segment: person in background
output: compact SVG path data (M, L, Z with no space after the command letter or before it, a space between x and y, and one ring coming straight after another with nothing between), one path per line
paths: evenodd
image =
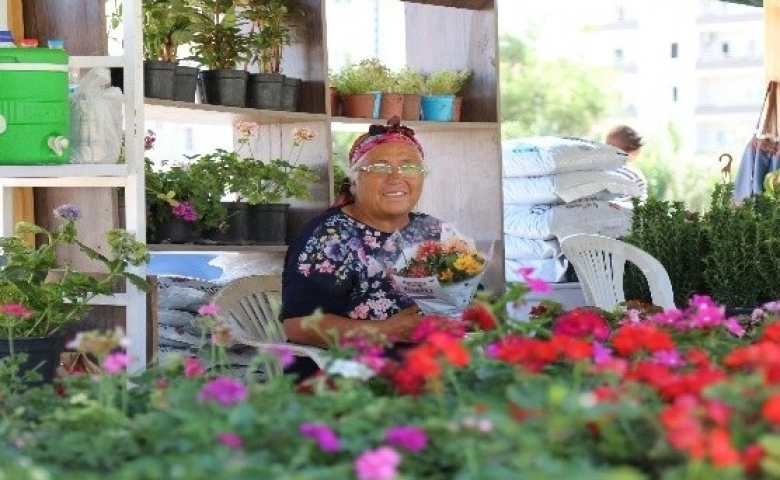
M626 125L618 125L610 130L606 136L605 143L616 147L622 150L628 154L628 160L626 164L615 171L624 176L637 184L643 193L638 198L642 203L648 198L648 192L647 179L641 170L635 166L636 161L644 144L641 136L632 128ZM631 200L627 198L625 200Z
M396 231L424 239L440 238L441 222L430 216L412 211L420 198L426 173L423 148L410 128L402 126L396 116L387 125L372 125L367 133L357 138L350 149L348 172L336 202L323 213L308 222L290 243L284 262L281 317L288 340L295 343L325 347L333 340L325 337L318 331L304 326L304 318L318 311L323 312L318 327L323 332L333 331L340 337L369 325L397 342L407 342L422 313L413 300L396 291L381 262L385 241ZM313 363L300 357L291 370L301 377L312 373Z

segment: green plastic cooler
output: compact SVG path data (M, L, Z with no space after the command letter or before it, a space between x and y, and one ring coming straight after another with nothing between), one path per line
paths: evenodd
M28 48L0 48L0 165L62 164L70 161L69 137L70 117L68 91L68 54L62 49Z

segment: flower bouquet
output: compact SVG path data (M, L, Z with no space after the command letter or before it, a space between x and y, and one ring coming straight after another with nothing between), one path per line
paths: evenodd
M435 239L415 240L398 232L391 237L385 249L395 253L395 257L390 266L389 272L396 289L413 299L424 315L432 315L459 318L471 301L484 274L486 266L492 254L492 245L489 254L480 253L473 240L462 235L450 224L441 224L440 238Z

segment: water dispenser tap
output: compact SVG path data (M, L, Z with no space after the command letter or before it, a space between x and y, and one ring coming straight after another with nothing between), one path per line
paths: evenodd
M4 116L0 114L0 134L3 134L7 129L7 122Z
M69 146L69 140L62 136L58 136L54 137L49 137L47 144L49 148L53 151L55 155L59 157L63 156L64 152Z

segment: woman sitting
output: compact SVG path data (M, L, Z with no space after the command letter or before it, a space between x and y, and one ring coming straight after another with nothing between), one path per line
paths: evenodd
M348 179L342 184L339 198L331 207L305 225L288 247L283 273L282 314L285 332L291 342L326 347L332 340L331 333L341 336L368 325L396 341L408 341L421 313L412 300L394 289L382 263L383 245L393 232L400 231L421 240L440 237L440 222L431 216L412 212L421 196L425 174L423 150L412 129L401 125L395 117L386 126L372 125L367 133L357 138L349 153ZM303 319L319 310L323 313L317 329L304 326ZM300 365L295 369L300 373L302 369Z

